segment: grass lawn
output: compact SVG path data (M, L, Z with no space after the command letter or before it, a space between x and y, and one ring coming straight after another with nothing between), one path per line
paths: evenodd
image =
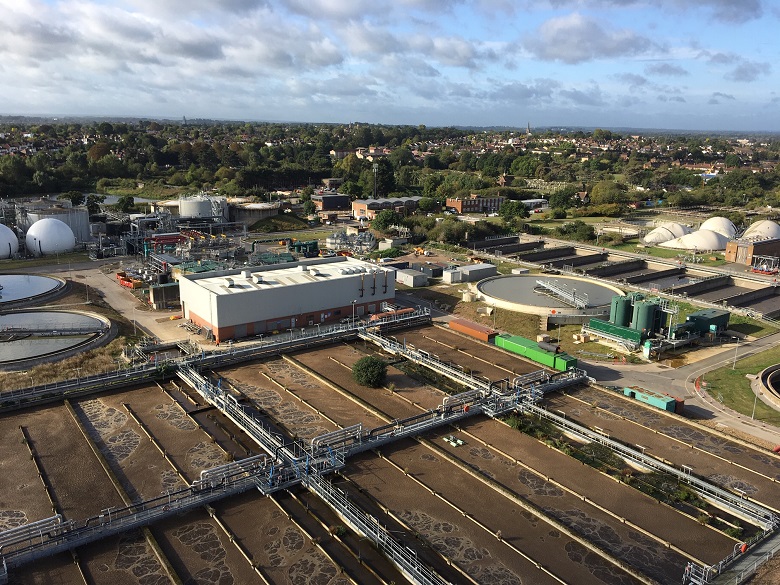
M188 187L168 185L159 182L151 181L145 181L142 187L139 188L135 183L123 185L110 185L105 187L105 194L119 197L128 196L157 200L170 199L176 199L188 193L192 193L192 189Z
M398 290L408 290L418 297L428 300L436 306L449 305L448 311L459 317L506 332L534 339L539 332L540 318L535 315L522 314L500 309L490 316L478 314L476 309L490 307L484 302L463 302L459 291L466 289L465 285L434 285L430 287L411 289L396 285Z
M780 413L766 405L760 400L755 401L756 397L751 388L751 382L745 375L756 375L765 368L780 362L780 348L773 348L758 354L750 356L744 359L737 359L735 370L728 366L707 373L703 378L707 385L706 390L715 399L720 401L725 405L746 416L751 416L755 403L755 419L776 425L780 424Z
M67 254L60 254L55 257L54 262L51 255L35 258L16 260L12 259L6 260L0 260L0 273L20 269L26 269L30 267L45 266L54 264L62 266L63 265L74 264L89 261L89 255L85 252L75 252Z
M250 232L268 233L295 230L302 230L310 228L308 224L305 220L291 214L281 214L260 220L253 224L249 229Z

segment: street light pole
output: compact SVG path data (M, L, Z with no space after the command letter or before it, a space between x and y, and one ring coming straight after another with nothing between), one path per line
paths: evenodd
M354 327L355 319L355 307L357 300L353 300L351 301L352 305L352 324Z
M734 358L732 368L732 370L735 370L736 363L737 359L737 355L739 344L739 339L737 336L736 341L737 339L735 350Z
M756 393L754 399L754 403L752 411L751 418L753 420L755 419L755 415L756 407L757 403L758 393Z

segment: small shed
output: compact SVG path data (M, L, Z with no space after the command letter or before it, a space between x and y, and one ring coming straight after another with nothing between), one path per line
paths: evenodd
M462 282L475 282L498 274L497 267L489 263L481 263L468 266L464 266L459 269L462 274Z
M413 287L426 286L428 283L428 276L423 272L411 269L404 269L396 271L396 282L406 286Z
M462 273L459 268L444 270L442 274L443 282L449 284L453 284L462 282Z
M429 278L441 278L443 274L443 269L441 266L431 263L413 263L411 266L412 269L417 270L425 274Z

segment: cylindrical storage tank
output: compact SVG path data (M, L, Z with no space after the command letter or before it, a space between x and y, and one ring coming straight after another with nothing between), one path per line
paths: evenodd
M555 353L560 353L560 347L559 345L546 342L538 342L537 346L541 349Z
M650 301L639 301L634 304L634 309L631 329L642 331L646 334L650 334L654 332L654 327L656 312L659 308L657 304Z
M18 239L15 233L9 228L3 224L0 224L0 259L8 259L18 252Z
M69 226L63 222L59 220L51 218L47 218L39 220L31 226L26 235L26 247L28 252L36 256L48 254L63 253L72 251L75 247L76 241L73 232Z
M630 324L632 315L632 303L630 298L625 296L618 296L618 306L617 306L614 324L627 327Z
M58 220L64 223L70 227L77 241L84 242L90 241L91 235L90 231L89 216L87 209L83 207L77 207L75 208L57 208L37 210L28 212L28 218L31 226L40 220L49 218Z
M194 196L196 197L181 198L179 201L179 215L183 218L205 218L212 217L215 213L212 207L212 199L204 196Z

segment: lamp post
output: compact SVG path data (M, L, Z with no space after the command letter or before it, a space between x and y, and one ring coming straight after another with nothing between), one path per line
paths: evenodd
M740 338L736 337L736 344L734 358L732 368L732 370L735 370L736 363L739 344L739 339Z
M755 413L757 404L757 400L759 396L764 394L760 392L756 393L754 399L754 403L752 411L751 418L753 421L755 418Z
M373 163L374 185L374 191L373 196L375 200L377 197L377 181L378 167L379 167L378 163Z
M351 301L352 307L352 324L354 327L355 319L355 306L357 302L357 300L353 300Z
M136 313L136 309L134 305L133 308L133 318L134 332L134 336L137 336L137 328Z

